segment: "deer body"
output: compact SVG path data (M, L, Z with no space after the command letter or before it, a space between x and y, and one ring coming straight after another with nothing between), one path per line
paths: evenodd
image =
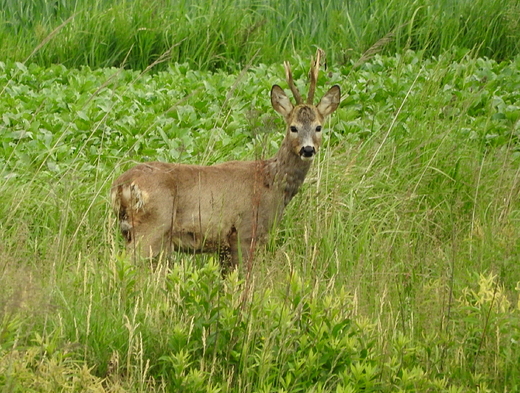
M300 102L294 107L280 86L274 85L271 91L271 100L274 109L284 116L287 126L286 135L277 154L272 159L251 161L234 161L208 166L178 164L155 162L139 164L124 173L114 181L111 191L112 205L119 218L121 230L127 242L127 248L145 257L153 257L162 252L169 253L174 250L197 252L220 252L221 260L236 267L240 259L250 261L256 244L264 241L269 231L281 217L286 206L296 193L303 182L321 142L321 130L325 117L337 108L340 98L340 88L334 85L325 95L317 106ZM286 71L293 90L292 77L286 63Z

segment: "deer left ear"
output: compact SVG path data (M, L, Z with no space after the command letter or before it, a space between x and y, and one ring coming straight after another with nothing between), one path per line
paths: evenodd
M290 114L293 109L293 106L290 100L287 96L282 88L277 85L273 85L271 92L271 102L273 107L277 112L286 117Z
M336 110L339 105L341 96L341 91L339 85L335 85L330 88L328 92L324 95L320 102L317 106L319 113L324 117L332 113Z

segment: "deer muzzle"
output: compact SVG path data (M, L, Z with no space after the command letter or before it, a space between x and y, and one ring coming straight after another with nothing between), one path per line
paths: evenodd
M312 159L316 153L316 150L314 146L305 146L301 148L300 153L300 157L304 160Z

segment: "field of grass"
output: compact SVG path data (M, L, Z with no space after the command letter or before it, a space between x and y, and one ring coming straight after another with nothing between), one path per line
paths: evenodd
M326 142L303 188L289 207L285 218L256 262L250 279L236 273L222 280L213 256L175 255L175 264L136 265L125 255L113 214L108 210L108 187L113 178L136 161L155 159L209 164L231 159L245 159L273 155L283 135L283 122L269 106L268 92L273 82L284 85L282 65L255 65L245 73L203 72L179 64L152 75L112 68L97 70L0 63L0 232L0 387L9 392L102 391L271 392L355 392L359 391L512 392L520 390L520 242L519 164L520 60L499 63L455 52L430 59L410 51L398 56L376 56L361 66L333 66L320 78L318 95L337 82L345 92L341 107L327 124ZM308 61L294 59L295 78L303 85Z
M520 392L520 28L520 6L513 0L473 1L410 1L308 2L305 17L289 2L222 0L213 2L120 0L0 2L0 130L0 392L403 392ZM135 262L125 252L114 214L109 210L108 192L112 179L137 162L156 160L203 164L272 156L283 138L284 122L270 106L269 91L274 83L286 88L282 60L290 59L297 83L305 90L309 58L318 44L327 51L329 69L319 77L317 97L337 83L344 93L341 105L326 124L322 148L303 187L287 209L285 217L257 257L250 276L241 271L222 278L214 255L175 254L172 263L160 260L154 266Z
M385 37L383 50L385 54L405 53L408 49L425 52L428 56L437 55L454 47L474 49L476 54L502 61L520 53L520 7L517 0L361 0L353 1L331 0L308 0L304 5L290 0L37 0L30 1L0 0L0 52L5 60L24 62L28 58L43 66L60 63L72 68L87 65L93 68L113 66L134 69L143 69L156 60L163 63L162 68L169 62L189 63L190 68L206 70L224 69L235 72L250 62L269 64L279 63L293 56L294 52L304 55L314 51L316 45L326 49L332 63L347 64Z

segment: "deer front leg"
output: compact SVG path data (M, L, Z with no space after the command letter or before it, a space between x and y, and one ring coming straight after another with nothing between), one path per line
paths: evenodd
M233 228L227 237L228 245L223 248L220 253L220 259L222 268L224 274L239 267L241 263L248 269L250 268L253 252L252 252L254 245L250 236L242 238L235 228Z

